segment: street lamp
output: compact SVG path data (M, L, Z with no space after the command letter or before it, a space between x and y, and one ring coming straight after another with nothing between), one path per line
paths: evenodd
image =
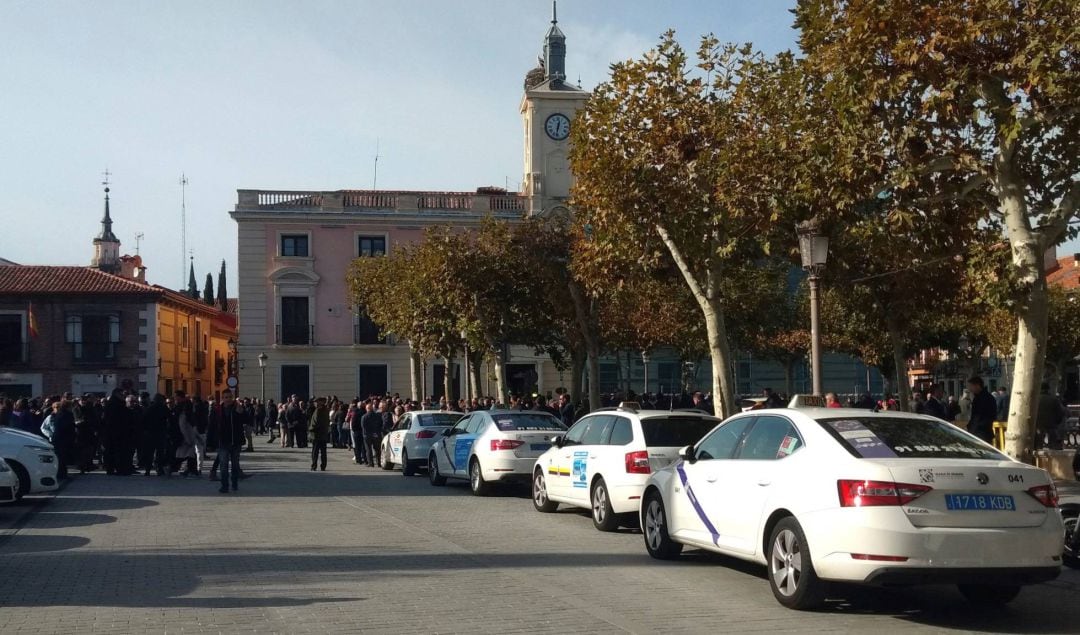
M644 388L643 395L647 395L649 388L649 370L650 356L648 351L642 351L641 358L643 363L644 371Z
M820 276L827 261L829 238L821 232L820 222L816 217L796 225L802 266L809 275L811 322L811 361L813 393L820 397L822 393L821 360L821 349L819 317L820 300L819 295L819 286Z
M266 400L265 395L265 381L266 365L268 357L266 353L262 352L257 357L257 359L261 373L261 401L265 404Z
M464 384L464 397L469 400L470 394L470 370L469 351L467 333L463 330L460 334L463 342L465 379Z

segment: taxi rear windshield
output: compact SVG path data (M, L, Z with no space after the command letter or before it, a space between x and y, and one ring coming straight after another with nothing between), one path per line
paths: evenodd
M861 458L939 458L1008 460L1003 454L977 441L950 423L942 421L907 418L845 417L841 418L818 419L818 423L854 456Z
M674 416L645 418L641 422L647 447L680 447L696 444L702 437L716 426L719 421L700 417Z
M451 413L435 413L431 414L416 415L421 427L451 426L461 419L462 415Z
M562 430L566 429L559 420L550 415L537 413L515 413L511 414L497 414L492 416L499 430L504 431Z

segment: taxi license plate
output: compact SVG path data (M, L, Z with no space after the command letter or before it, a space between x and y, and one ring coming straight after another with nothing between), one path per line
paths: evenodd
M1016 511L1014 497L1007 495L962 494L946 494L946 505L948 510L979 511Z
M550 449L551 445L550 443L534 443L529 446L532 451L538 451L542 452Z

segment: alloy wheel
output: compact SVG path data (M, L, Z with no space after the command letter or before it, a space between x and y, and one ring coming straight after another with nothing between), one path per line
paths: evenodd
M598 484L594 490L593 499L593 512L594 518L598 524L603 524L605 520L607 511L607 502L606 489L602 484Z
M792 597L798 590L802 575L802 553L798 538L792 530L786 529L776 536L770 559L770 573L774 580L776 587L783 596Z
M537 471L534 481L533 494L534 502L537 507L543 507L547 502L546 485L544 476L542 472Z
M650 547L655 551L660 550L662 543L662 533L664 525L664 514L662 508L658 499L652 498L649 502L646 512L645 527L646 538Z

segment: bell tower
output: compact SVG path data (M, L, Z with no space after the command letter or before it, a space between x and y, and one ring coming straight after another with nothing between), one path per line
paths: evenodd
M543 53L538 66L526 75L524 95L520 107L524 132L524 173L522 193L528 200L527 208L529 216L552 213L561 213L567 209L573 179L569 162L569 136L576 114L590 94L566 82L566 38L558 25L556 4L553 0L551 25L545 35Z
M93 239L94 251L91 266L99 269L108 273L117 274L121 272L120 252L120 241L112 231L112 220L110 215L109 184L109 173L106 169L105 179L102 183L105 187L104 215L101 221L101 232Z

